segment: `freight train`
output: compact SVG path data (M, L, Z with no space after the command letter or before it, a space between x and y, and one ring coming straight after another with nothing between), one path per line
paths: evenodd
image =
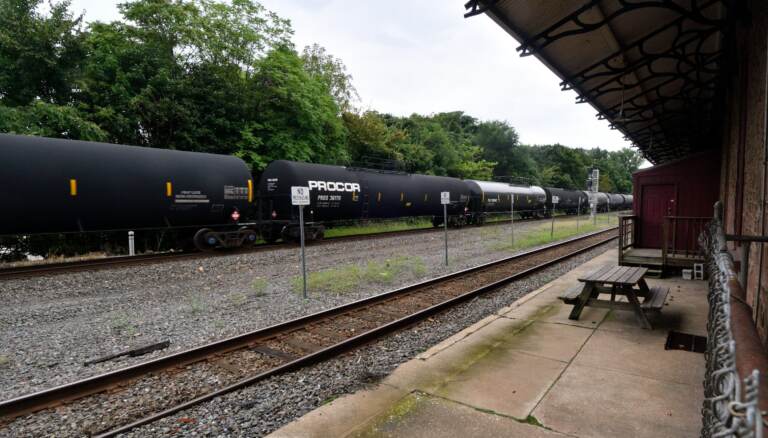
M27 235L31 234L171 228L188 230L194 245L203 250L237 247L256 241L260 236L267 242L296 239L299 233L297 211L291 204L290 186L304 186L310 189L310 205L305 208L306 230L309 239L321 239L327 224L339 221L412 217L431 217L435 227L443 224L443 208L440 198L441 192L450 192L450 203L447 207L448 225L483 224L492 214L514 213L524 218L548 217L557 212L569 214L588 211L590 201L587 192L582 191L388 171L277 160L270 163L262 173L257 186L246 163L237 157L101 143L0 134L0 157L4 170L0 175L0 203L5 213L0 216L0 235ZM597 193L594 197L599 212L631 209L632 195Z

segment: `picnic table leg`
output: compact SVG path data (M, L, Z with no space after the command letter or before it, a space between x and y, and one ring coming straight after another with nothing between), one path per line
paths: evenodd
M577 301L569 316L569 319L574 320L578 320L582 311L591 297L594 287L592 283L586 282L583 289L579 296Z
M641 296L645 298L649 296L650 294L650 290L644 278L641 278L637 283L640 289L640 293L638 293L638 296Z
M635 315L638 322L642 328L651 330L652 327L641 307L634 289L630 288L625 289L628 301L632 304Z

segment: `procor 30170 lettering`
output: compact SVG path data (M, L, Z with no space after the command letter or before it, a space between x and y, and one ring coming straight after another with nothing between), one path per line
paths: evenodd
M332 191L341 192L360 192L360 185L357 183L340 182L324 181L308 181L308 185L310 190Z

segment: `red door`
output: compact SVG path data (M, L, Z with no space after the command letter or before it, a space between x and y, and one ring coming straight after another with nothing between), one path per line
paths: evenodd
M675 195L676 191L674 185L670 184L664 185L647 185L642 187L642 202L640 214L640 223L641 229L640 236L640 246L646 248L661 248L663 236L663 221L665 216L673 216L675 213L675 206L676 202Z

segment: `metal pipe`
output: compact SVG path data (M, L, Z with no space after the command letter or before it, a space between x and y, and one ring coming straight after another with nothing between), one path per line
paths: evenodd
M447 268L448 264L448 227L447 208L447 204L443 203L444 215L444 249L445 251L444 258L445 265Z
M304 214L303 213L304 205L299 205L300 229L300 234L301 256L302 266L303 288L303 298L306 299L308 298L307 289L306 261L305 246Z
M749 255L751 246L751 242L747 241L743 241L740 248L741 258L740 263L739 282L742 288L746 293L747 287L748 272L749 270L748 266L749 264Z

